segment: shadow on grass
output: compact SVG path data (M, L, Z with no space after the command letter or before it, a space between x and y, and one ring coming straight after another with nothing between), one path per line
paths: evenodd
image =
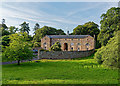
M63 67L67 67L65 68L69 67L74 66L72 65L76 66L80 65L78 66L86 66L99 65L97 63L93 62L89 62L89 59L88 61L84 61L80 60L81 61L75 60L62 60L64 61L60 60L55 61L54 59L54 61L48 60L44 61L42 60L38 60L38 62L33 61L31 62L26 62L19 64L21 65L13 64L1 65L4 67L17 67L15 68L20 67L24 67L25 68L32 67L30 68L35 67L33 68L38 67L47 67L45 68L54 67L61 67L59 68Z

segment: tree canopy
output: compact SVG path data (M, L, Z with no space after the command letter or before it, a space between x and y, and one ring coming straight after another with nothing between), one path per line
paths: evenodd
M36 23L33 29L35 31L40 28L40 25L37 23Z
M31 46L29 42L26 40L28 40L28 36L27 33L23 32L25 33L17 33L10 35L9 39L10 37L10 42L9 46L7 46L3 54L3 57L6 58L7 58L12 61L15 60L19 61L18 62L18 66L19 65L21 60L23 60L32 59L33 57L33 53L31 48L29 47Z
M2 36L2 42L1 43L3 47L9 46L10 38L9 40L9 35L4 35L6 36Z
M17 30L19 29L14 26L10 26L8 29L9 33L12 34L16 33L16 31L19 31Z
M21 28L19 29L21 33L22 32L27 32L29 34L30 29L29 28L29 23L23 22L24 23L20 24Z
M101 19L103 20L100 21L101 25L100 30L101 28L99 35L98 34L98 39L102 46L106 45L108 43L109 39L113 37L115 35L113 33L119 30L120 30L120 8L119 7L115 8L117 7L113 7L110 9L105 13L101 15Z
M118 32L115 32L115 36L111 38L110 39L107 44L106 46L103 46L99 49L98 50L95 54L95 58L97 62L106 66L111 67L120 67L118 64L119 62L120 57L119 56L120 48L119 50L120 44L120 31L116 31Z
M65 35L64 31L60 29L56 30L58 29L51 27L45 26L41 28L36 30L35 33L34 38L33 36L33 41L36 42L40 42L41 38L45 36L46 35Z
M77 27L73 29L73 33L71 34L76 35L88 35L95 36L93 35L97 36L99 34L100 30L98 28L99 26L93 22L88 22L83 25L78 25Z
M70 34L73 35L90 35L94 37L95 34L96 45L96 48L99 48L100 46L99 42L97 40L97 35L99 34L100 30L98 28L99 26L93 22L88 22L83 25L79 25L75 28L73 29L73 33Z

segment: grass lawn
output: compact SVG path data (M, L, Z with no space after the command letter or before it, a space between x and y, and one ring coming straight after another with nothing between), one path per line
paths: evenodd
M28 62L22 63L19 66L15 64L3 65L2 74L2 83L5 84L118 84L118 69L109 69L97 64L94 60L95 59L91 59L87 58L89 59L84 59L78 60L80 59L68 60L40 60L40 62Z

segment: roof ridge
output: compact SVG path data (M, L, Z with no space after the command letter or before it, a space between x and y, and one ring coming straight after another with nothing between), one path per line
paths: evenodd
M91 36L89 35L46 35L47 37L52 38L84 38L88 36Z

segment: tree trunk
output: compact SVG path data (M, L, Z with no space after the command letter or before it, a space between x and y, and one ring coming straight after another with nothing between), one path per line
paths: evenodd
M18 60L18 65L20 65L20 60Z

